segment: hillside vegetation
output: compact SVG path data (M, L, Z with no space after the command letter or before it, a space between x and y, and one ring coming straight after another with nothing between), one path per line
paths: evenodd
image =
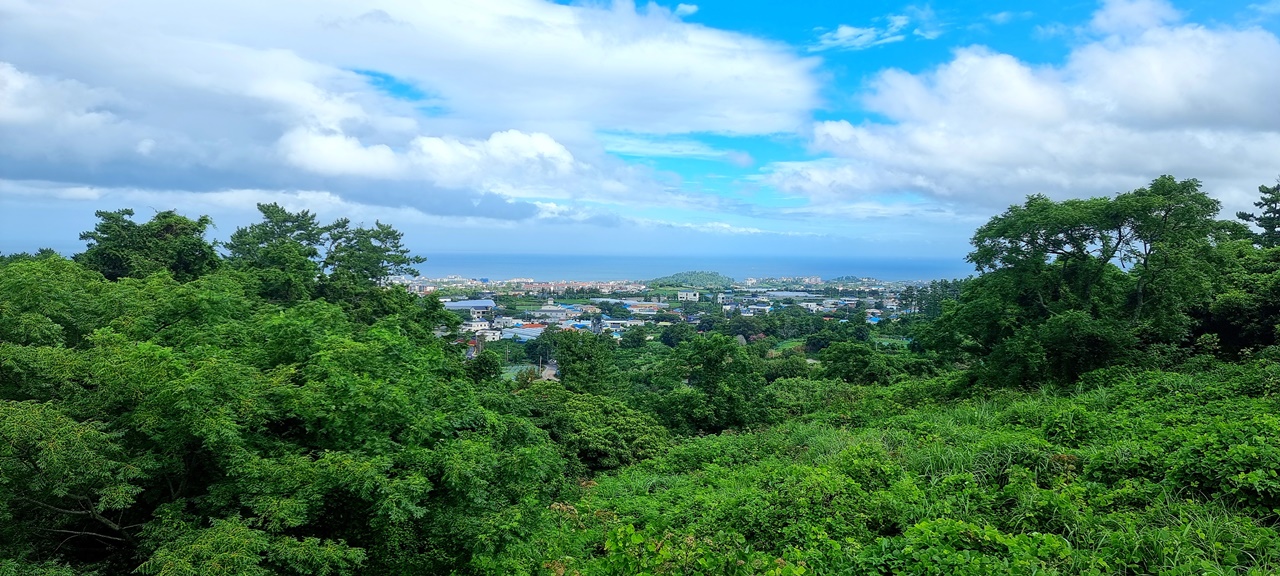
M102 212L85 252L69 260L49 251L0 257L0 575L564 574L962 574L1274 574L1280 572L1280 302L1280 185L1261 188L1260 212L1225 221L1197 181L1166 177L1115 197L1060 201L1033 196L977 229L969 258L980 272L951 299L870 328L855 311L839 323L790 306L764 316L717 318L662 329L632 328L621 337L552 329L523 347L519 362L558 361L558 379L544 380L533 370L505 377L501 357L491 349L468 361L454 331L458 321L440 303L380 282L415 265L391 227L361 228L263 204L263 222L239 230L221 247L203 240L208 221L164 212L139 225L128 211ZM877 346L885 338L910 338L906 348Z
M734 279L716 272L706 271L687 271L649 280L648 285L655 287L666 287L712 289L727 289L733 285Z

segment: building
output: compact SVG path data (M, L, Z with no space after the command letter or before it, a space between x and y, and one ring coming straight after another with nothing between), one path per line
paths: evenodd
M486 314L491 313L496 306L495 302L489 298L482 300L467 300L452 302L443 302L445 309L457 312L461 314L468 314L473 319L477 319L481 318Z
M545 329L545 325L535 328L531 327L509 328L501 330L501 338L506 339L512 339L518 342L522 342L534 339L541 335Z
M577 317L577 313L560 306L556 305L552 299L548 299L545 305L536 310L530 311L529 314L534 317L543 318L554 321L563 321L571 317Z
M677 299L682 302L689 301L696 302L700 300L700 293L696 291L677 291Z
M665 304L646 302L638 302L627 305L627 309L633 314L640 315L653 315L658 313L661 309L665 307Z

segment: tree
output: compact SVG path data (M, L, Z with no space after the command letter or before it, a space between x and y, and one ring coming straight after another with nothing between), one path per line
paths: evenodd
M884 356L865 344L853 342L837 342L822 350L820 354L823 375L828 378L838 379L857 384L888 384L893 373Z
M1243 221L1254 225L1261 229L1260 233L1256 234L1256 243L1265 248L1271 248L1280 246L1280 178L1276 184L1270 187L1263 185L1259 186L1260 199L1254 202L1254 206L1260 209L1260 213L1237 212L1236 217Z
M545 364L551 361L554 356L557 342L557 336L560 331L558 327L554 326L549 326L537 337L525 343L525 352L530 362L541 364Z
M132 221L133 209L123 209L114 211L95 211L98 221L93 230L82 233L80 239L89 242L85 251L72 258L90 269L100 272L110 281L126 277L139 278L167 270L180 282L188 282L216 269L221 262L212 244L204 239L205 230L213 223L207 215L193 221L170 210L157 213L149 222L140 225Z
M355 320L342 304L313 300L283 308L258 300L247 274L222 270L182 284L165 274L112 282L76 263L53 257L0 266L0 326L18 318L23 339L0 338L0 573L69 574L400 574L476 572L474 557L496 552L530 529L558 485L565 464L556 445L526 417L486 406L464 369L459 350L421 329L440 304L422 298L368 322ZM493 373L473 367L472 378Z
M646 346L648 337L648 330L642 325L629 327L623 334L619 344L621 348L628 349L642 348Z
M0 252L0 266L11 263L29 260L38 260L58 256L57 252L50 248L41 248L34 254L23 252L5 255Z
M746 348L737 344L733 339L721 334L711 334L693 338L680 344L676 354L683 372L682 379L703 396L706 410L695 423L704 432L717 432L730 428L741 428L766 421L767 408L758 401L765 384L761 361Z
M1208 308L1218 272L1210 263L1213 247L1238 237L1237 225L1215 221L1220 204L1202 192L1199 181L1160 176L1148 186L1110 198L1056 201L1040 195L1030 196L1022 206L1013 206L978 229L973 238L974 250L968 257L982 275L966 284L957 305L946 308L937 322L919 331L922 342L937 350L963 353L978 361L988 379L1015 385L1069 381L1088 367L1099 367L1130 358L1133 346L1176 345L1189 337L1195 312Z
M264 220L236 230L222 246L228 250L227 260L233 266L256 275L262 284L262 295L271 300L283 302L306 300L315 292L321 269L319 248L324 241L325 229L317 223L315 215L308 211L292 213L275 203L256 205Z
M613 360L614 341L611 336L576 330L566 330L555 333L555 345L554 354L560 379L565 388L575 392L600 394L612 391L618 382L617 369Z
M659 337L660 342L670 347L675 348L682 342L687 341L697 336L695 327L683 322L664 327Z
M262 296L275 301L287 302L302 300L315 294L357 309L363 309L366 318L385 312L390 305L385 294L374 288L383 288L387 277L404 274L418 274L412 265L424 262L425 258L410 255L402 243L403 234L389 225L377 221L373 228L353 227L348 219L343 218L322 226L310 211L290 212L277 204L258 204L263 221L237 230L225 245L229 262L238 268L250 271L262 282Z
M330 277L345 276L364 282L372 282L381 285L386 278L393 275L418 274L413 265L425 262L426 258L409 255L409 250L402 245L403 234L386 223L376 222L373 228L351 228L347 219L341 219L325 228L327 250L324 256L323 264Z
M493 350L486 349L482 352L471 359L466 363L465 370L467 375L474 383L479 384L492 379L496 378L502 374L503 370L503 362L501 357Z

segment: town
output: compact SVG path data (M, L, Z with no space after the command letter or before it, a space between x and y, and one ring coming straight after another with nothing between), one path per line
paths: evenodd
M399 276L387 280L414 293L439 297L445 308L459 315L471 356L487 343L507 339L521 344L539 337L548 327L605 334L620 340L627 329L638 326L648 327L648 340L669 327L686 323L702 333L736 317L754 317L782 311L820 315L825 321L878 323L898 321L903 315L919 313L933 301L955 296L959 282L939 281L884 281L873 278L846 276L828 280L817 277L749 278L739 281L712 272L686 272L654 280L562 281L536 281L530 277L499 280L453 276L437 278Z

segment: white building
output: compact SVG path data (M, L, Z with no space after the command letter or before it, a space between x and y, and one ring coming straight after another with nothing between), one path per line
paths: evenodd
M483 300L466 300L454 302L444 302L444 307L449 310L460 312L469 312L471 319L477 319L492 311L496 306L495 301L488 299Z
M678 291L677 296L678 301L684 302L685 301L689 301L696 302L700 300L700 293L696 291Z

